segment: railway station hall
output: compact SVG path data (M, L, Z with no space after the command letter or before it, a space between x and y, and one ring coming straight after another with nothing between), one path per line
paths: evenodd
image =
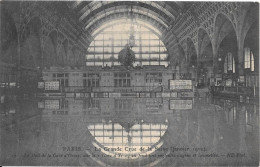
M133 167L137 166L162 167L189 166L259 166L259 2L189 1L30 1L17 1L1 0L0 5L0 44L1 48L0 57L0 165L12 166L90 166Z

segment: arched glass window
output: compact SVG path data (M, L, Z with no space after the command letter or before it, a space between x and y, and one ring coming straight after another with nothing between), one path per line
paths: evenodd
M227 72L235 73L235 61L233 56L232 53L228 52L227 56L225 57L224 68L224 73L229 73Z
M131 23L130 21L122 21L122 22L112 25L105 27L95 34L94 40L91 43L88 49L86 57L86 66L106 66L121 65L118 61L118 54L125 46L128 43L129 39ZM142 24L143 23L138 23L134 25L134 30L135 46L131 49L134 51L136 60L133 66L152 65L161 65L168 66L167 56L168 56L166 48L161 40L160 40L158 32L146 25L146 23Z
M246 47L248 48L243 49L245 50L244 53L244 68L247 69L251 69L249 70L254 71L254 59L253 52L249 49L251 48Z

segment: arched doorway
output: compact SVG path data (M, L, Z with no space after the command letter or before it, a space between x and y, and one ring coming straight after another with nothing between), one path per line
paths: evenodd
M80 51L78 47L74 46L72 50L73 54L73 58L74 56L73 61L74 65L78 67L80 66Z
M245 81L243 85L244 85L247 87L255 87L253 86L259 87L259 75L258 77L259 69L258 70L259 62L259 22L254 22L256 23L252 24L247 33L244 42L244 50L243 54L244 66L244 81Z
M228 87L236 86L238 77L237 73L239 64L238 61L238 51L237 36L234 28L232 24L228 18L224 15L223 14L219 14L216 18L215 25L216 33L215 35L217 47L217 56L215 60L218 62L213 62L217 64L216 68L216 78L223 80L218 84L220 85Z
M57 31L55 30L53 30L47 37L45 44L44 55L44 65L45 67L49 67L55 65L56 65L57 61L58 61L57 54L57 49L56 51L57 45Z
M184 49L180 46L178 48L178 52L176 54L177 59L176 66L176 77L173 78L176 79L181 79L183 71L183 69L188 70L184 68L186 68L186 63L187 61L185 55Z
M14 20L13 19L9 13L3 9L1 13L1 50L0 61L7 63L14 64L18 63L18 36L17 31Z
M40 36L41 26L41 21L39 18L35 17L27 24L26 31L24 37L21 42L21 65L23 66L30 67L34 68L43 66L42 65L41 46Z
M69 40L65 39L62 44L63 49L64 51L64 55L62 55L63 57L64 64L65 66L68 65L69 61L68 52L68 41Z
M0 24L1 32L1 42L0 67L0 85L1 83L0 93L1 95L1 88L10 87L12 87L16 81L17 75L17 70L16 65L20 64L19 63L18 42L18 36L16 27L15 22L10 13L3 8L0 9L2 9L1 14L1 26Z
M210 83L214 82L213 71L213 55L212 44L210 38L208 34L204 29L200 28L198 34L199 51L198 66L198 87L210 86Z
M186 60L187 60L186 64L187 62L188 73L186 78L183 79L192 79L192 80L197 82L197 66L198 68L197 59L197 55L194 43L193 42L190 38L187 38L187 55Z

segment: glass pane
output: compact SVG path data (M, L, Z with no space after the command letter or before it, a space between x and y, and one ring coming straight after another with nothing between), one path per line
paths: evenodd
M95 46L103 46L103 40L98 40L100 41L95 41Z
M149 60L149 56L150 58L149 54L142 54L142 59L147 60Z
M108 60L112 59L112 55L110 54L104 54L104 58L105 60L103 61Z
M86 55L88 61L89 60L94 60L94 55Z
M142 65L149 65L149 61L142 61Z
M124 47L114 47L114 53L119 53L123 48Z
M87 55L86 58L89 62L92 61L96 61L95 65L103 65L103 61L108 65L112 65L112 60L113 62L112 55L116 59L118 58L118 54L125 46L128 42L129 39L130 23L128 20L122 20L120 19L112 23L116 23L111 25L112 22L97 29L100 34L95 35L95 41L91 42L89 49L88 47L88 52L90 56ZM135 34L135 46L131 49L134 51L139 62L135 62L134 65L135 66L142 64L145 65L158 65L159 59L164 60L167 58L166 49L163 43L157 35L160 35L160 32L150 25L144 22L138 21L136 22L139 23L134 26ZM114 60L114 65L118 65L117 60ZM146 27L152 28L153 32L147 29ZM153 52L155 54L149 54ZM87 63L89 65L93 63ZM155 32L159 34L152 33ZM152 61L151 63L148 61Z
M106 62L105 61L104 66L112 66L112 62Z
M86 62L86 66L94 66L94 62Z
M102 54L98 54L96 55L95 56L95 60L98 61L103 61L103 55Z
M103 66L103 62L97 62L96 61L95 66Z
M151 61L151 64L149 65L159 65L159 61Z
M166 60L167 58L167 54L160 54L160 59L162 60Z
M150 58L153 60L159 60L159 55L157 54L150 54Z
M163 66L167 67L169 63L166 61L160 61L160 65L165 65Z
M253 52L251 52L251 71L254 71L254 59Z
M106 46L109 47L107 46L111 47L112 45L112 40L105 40L104 42L104 46Z
M111 53L112 49L111 47L104 47L104 52Z

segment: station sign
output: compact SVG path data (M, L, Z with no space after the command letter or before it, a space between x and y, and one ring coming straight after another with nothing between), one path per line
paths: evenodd
M184 98L188 97L192 97L190 98L194 97L194 92L178 92L178 97Z
M170 80L170 90L184 90L182 89L187 90L191 90L192 88L192 81L190 80Z
M174 99L170 100L170 108L171 110L176 109L192 109L193 102L191 101L193 100L174 100L176 99L172 100Z
M115 98L120 97L121 97L121 94L119 93L109 93L109 97Z
M162 97L171 97L171 93L169 92L163 92L162 95Z

